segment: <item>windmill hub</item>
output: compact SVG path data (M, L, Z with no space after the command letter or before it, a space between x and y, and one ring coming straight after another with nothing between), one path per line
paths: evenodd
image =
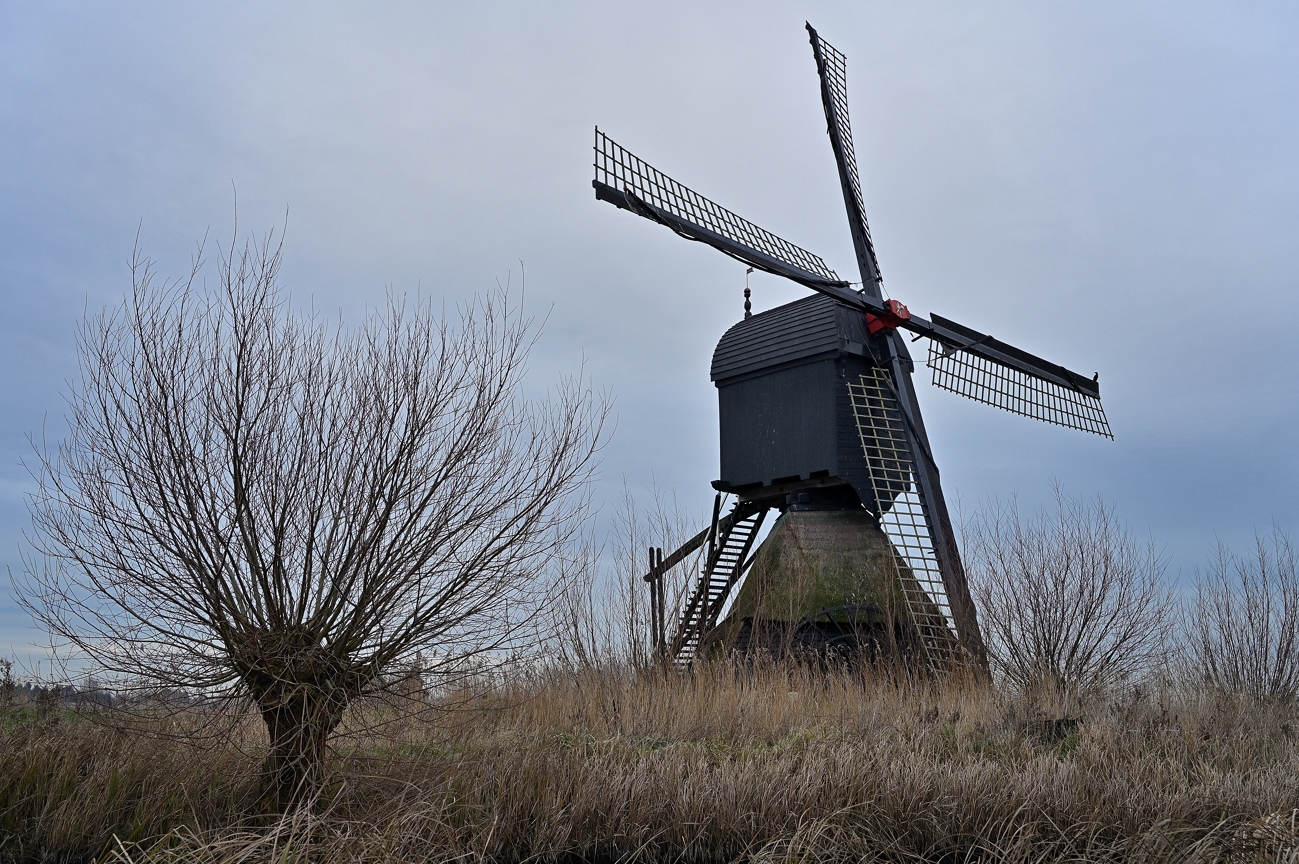
M867 312L865 317L870 335L874 336L884 329L895 330L910 320L910 314L906 306L895 300L891 299L884 302L888 311L882 315L877 315Z
M814 291L812 296L754 315L745 286L744 318L725 333L714 352L711 375L719 394L721 470L711 525L667 557L653 549L646 579L651 588L654 642L678 664L689 664L705 646L743 651L852 650L870 656L916 657L936 672L967 661L984 666L982 640L912 380L915 367L899 329L929 339L928 365L933 385L1023 416L1113 438L1100 398L1098 376L1086 377L937 314L927 319L882 296L880 272L865 213L848 114L846 58L808 26L823 104L863 289L857 293L818 256L765 230L659 172L596 129L595 196L764 271L786 277ZM669 636L663 579L668 571L698 551L703 555L697 581ZM774 508L783 514L756 555L750 553L767 513ZM722 515L722 492L736 496L731 511Z

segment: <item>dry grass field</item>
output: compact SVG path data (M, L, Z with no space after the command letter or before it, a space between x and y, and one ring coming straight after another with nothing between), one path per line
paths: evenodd
M1131 688L1081 704L1061 704L953 683L940 688L776 667L743 670L724 666L689 675L608 668L521 678L441 710L423 700L353 712L350 732L336 741L326 791L314 809L276 822L252 816L260 742L256 723L223 726L193 711L164 719L98 718L47 706L7 708L0 740L0 861L350 862L355 861L944 861L1286 861L1299 859L1299 718L1295 711L1177 689Z

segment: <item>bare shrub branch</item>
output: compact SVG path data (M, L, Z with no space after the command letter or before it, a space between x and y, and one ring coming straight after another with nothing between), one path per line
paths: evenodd
M1299 574L1296 552L1288 536L1277 527L1269 536L1257 536L1252 556L1235 556L1224 543L1218 545L1207 572L1199 577L1195 600L1183 609L1186 672L1195 680L1222 691L1266 702L1289 702L1299 697Z
M656 660L651 638L649 588L643 577L650 567L648 550L651 545L671 553L706 525L706 515L689 513L672 493L655 486L649 490L649 501L642 504L624 482L623 494L612 514L606 543L597 543L591 534L566 562L573 576L563 581L566 596L557 611L562 626L557 627L559 654L571 667L587 669L608 664L629 664L635 668L643 668ZM695 584L703 555L702 551L671 567L664 577L668 632L672 631L688 590Z
M1057 486L1054 507L1023 520L1015 502L991 502L966 525L964 541L971 580L994 671L1012 685L1029 690L1044 687L1061 694L1082 695L1140 674L1162 655L1170 621L1171 595L1161 580L1166 563L1151 543L1142 544L1118 521L1112 507L1101 500L1070 499Z

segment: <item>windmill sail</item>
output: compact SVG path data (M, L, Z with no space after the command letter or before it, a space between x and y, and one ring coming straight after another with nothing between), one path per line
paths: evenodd
M935 386L1007 411L1065 427L1114 438L1101 402L1097 382L937 315L931 315L932 322L946 334L959 336L959 341L931 338L927 362L932 374L931 381Z
M927 363L932 373L931 382L937 387L1007 411L1056 425L1113 438L1113 434L1099 397L1050 382L980 356L959 350L950 351L935 343L931 343Z
M960 634L942 572L933 519L920 483L902 410L895 397L896 389L884 369L875 368L847 385L858 436L869 464L870 481L877 501L891 501L876 517L897 553L899 583L908 618L916 629L926 661L934 672L951 667L959 655Z
M910 378L911 362L896 327L904 327L939 339L934 325L883 299L882 279L865 212L849 119L845 55L823 41L809 22L807 28L817 66L828 133L836 161L863 288L856 305L892 330L883 334L887 355L881 367L850 389L861 442L871 466L872 484L902 475L907 487L878 518L901 560L916 578L902 580L911 618L916 623L928 662L936 667L947 666L958 655L958 642L978 656L982 645L937 471L930 452ZM960 334L945 334L949 342L968 343Z
M842 292L847 284L818 256L769 232L672 179L616 143L597 128L595 144L595 178L593 182L597 197L669 227L689 239L706 243L735 258L765 271L786 277L815 290L838 289Z
M813 49L821 82L822 100L827 122L827 129L836 158L853 240L864 285L873 294L880 296L879 284L882 278L870 234L862 196L852 137L847 101L846 56L819 38L816 30L808 23L807 28Z

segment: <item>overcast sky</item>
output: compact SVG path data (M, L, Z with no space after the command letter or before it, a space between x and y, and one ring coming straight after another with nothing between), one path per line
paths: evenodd
M718 336L742 314L743 265L594 199L590 184L594 125L663 171L857 278L804 19L848 57L850 106L867 208L888 292L920 313L936 312L1099 379L1115 442L1018 418L917 383L947 495L969 510L991 495L1041 503L1056 479L1071 493L1110 498L1133 528L1168 549L1172 576L1188 577L1218 537L1239 546L1274 522L1299 531L1298 360L1299 15L1292 4L1171 2L853 3L429 4L76 4L0 2L0 566L20 567L30 434L62 435L63 395L76 375L73 330L82 313L122 299L135 235L163 273L182 274L200 237L228 238L236 185L241 228L261 232L289 218L284 281L297 300L354 319L388 292L422 291L453 303L526 272L528 304L550 316L533 375L540 384L580 364L617 398L618 432L604 455L601 496L658 484L704 515L717 471L716 397L707 366ZM0 595L0 653L23 654L37 637L4 588ZM759 273L751 281L759 311L804 295L800 287Z

